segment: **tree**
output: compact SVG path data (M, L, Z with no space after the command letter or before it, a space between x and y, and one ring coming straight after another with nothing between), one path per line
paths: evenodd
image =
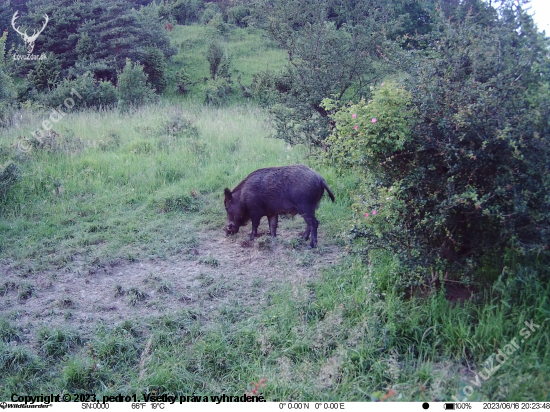
M157 101L158 97L147 83L147 77L143 70L143 66L136 62L137 63L132 64L131 60L127 58L126 64L122 72L118 74L119 106L121 109L126 110L132 107L136 107L144 104Z
M133 8L131 2L120 0L105 3L100 0L30 0L28 4L31 14L22 17L22 21L29 25L39 22L45 12L49 17L49 24L36 41L36 50L55 53L62 65L62 75L79 76L90 70L99 79L115 81L117 70L122 70L128 57L135 61L143 60L147 47L154 47L160 50L165 58L169 58L177 52L171 45L158 15L158 7L154 2L137 10ZM20 74L25 74L33 67L28 64L20 64Z
M210 73L212 79L216 79L216 77L224 59L224 50L222 46L219 42L214 40L210 43L206 54L206 58L209 63Z
M355 99L369 94L368 86L389 71L388 56L392 48L386 41L387 36L397 28L397 22L393 14L392 2L383 2L372 0L353 2L341 0L306 1L288 0L262 0L255 10L254 17L256 24L265 29L273 40L287 52L290 65L286 72L288 89L279 92L279 104L273 108L276 122L276 137L282 138L291 143L312 143L318 145L329 134L327 113L321 105L322 98L334 96L338 99Z
M95 19L102 13L102 9L97 1L87 0L78 1L68 0L31 0L26 3L30 12L21 16L22 23L29 27L36 27L43 19L43 15L47 14L49 18L48 24L44 30L37 39L35 49L37 54L46 53L52 53L57 56L63 70L73 66L78 57L76 46L79 40L78 28L87 20ZM33 66L24 66L21 70L21 74L26 74Z
M201 0L177 0L170 5L171 13L174 17L178 23L183 25L188 24L199 22L203 12L204 8L204 2Z
M165 76L166 66L163 53L159 49L150 47L145 50L145 54L143 60L143 69L148 77L148 81L156 91L158 93L162 93L166 87L167 83Z
M60 81L61 64L55 55L50 54L47 58L38 62L35 69L31 70L28 75L29 82L39 91L48 91L54 88L56 84Z
M12 105L12 99L15 94L12 80L8 70L8 65L6 64L5 53L5 49L7 38L7 31L5 31L0 39L0 125L4 123L4 118L8 115L10 106Z
M113 2L109 2L108 6L102 5L102 13L95 19L87 21L79 27L79 34L89 36L95 46L92 53L83 56L84 60L80 67L81 71L93 70L98 63L103 63L110 70L106 73L102 71L94 72L98 78L115 81L116 72L124 67L127 58L136 61L143 61L148 47L158 48L167 57L174 55L174 50L170 47L169 40L158 19L151 10L145 7L143 13L139 14L135 9L131 9L127 2L119 0Z
M14 45L18 45L22 43L21 36L11 29L11 20L15 11L13 8L10 0L4 0L0 6L0 33L7 31L6 48L6 53Z

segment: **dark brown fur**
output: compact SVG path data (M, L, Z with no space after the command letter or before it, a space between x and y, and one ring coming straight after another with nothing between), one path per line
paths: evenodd
M302 215L307 225L303 237L306 241L311 233L311 247L315 247L317 243L317 230L319 222L315 217L315 211L323 195L325 189L334 203L334 195L322 176L304 165L299 164L282 167L275 167L260 169L253 172L237 185L232 192L226 187L224 203L227 212L226 235L238 233L240 227L246 225L250 219L252 223L251 241L257 236L257 229L262 217L267 216L269 222L270 234L275 238L279 214Z

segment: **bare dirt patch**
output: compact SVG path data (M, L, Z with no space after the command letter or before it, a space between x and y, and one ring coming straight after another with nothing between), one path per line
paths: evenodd
M99 321L113 325L128 319L142 319L169 314L182 309L192 310L205 321L211 321L222 307L252 307L264 303L267 292L283 283L299 285L319 276L321 269L337 262L342 254L342 248L328 242L325 233L320 229L318 248L307 250L307 244L298 238L304 222L282 220L278 236L275 240L271 239L262 225L263 235L252 242L248 240L249 227L234 236L224 237L221 230L197 233L198 245L187 255L138 262L118 261L104 267L80 263L75 256L70 269L51 270L29 275L8 265L0 267L3 274L0 284L0 316L23 332L23 340L34 342L33 331L43 327L76 329L85 336Z

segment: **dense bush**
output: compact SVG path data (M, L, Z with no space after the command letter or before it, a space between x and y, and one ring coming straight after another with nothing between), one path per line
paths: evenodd
M208 80L205 90L205 99L204 103L208 105L220 106L224 104L228 103L233 90L231 84L227 79L223 78L216 79L212 79Z
M338 164L348 167L357 166L381 175L382 179L392 182L400 174L394 175L392 167L384 168L385 162L391 162L391 154L403 151L405 144L410 142L413 113L410 107L411 96L409 92L393 83L387 84L383 84L374 90L372 98L368 103L362 100L357 104L351 104L337 111L332 117L335 122L337 132L327 139L331 149L328 155ZM330 99L325 99L322 106L329 111L336 108L336 102ZM380 167L384 167L380 173Z
M62 70L61 76L66 77L68 70L75 67L78 63L81 67L76 74L81 74L91 70L96 78L115 82L117 70L122 70L126 58L130 58L134 61L141 60L147 47L156 47L168 58L177 52L170 44L167 33L163 29L164 21L160 21L156 3L141 7L139 3L120 0L107 2L100 0L73 1L69 0L30 0L25 2L30 13L23 12L19 21L24 27L36 27L44 14L49 16L48 25L36 40L35 53L51 53L58 57ZM35 67L35 62L27 61L17 61L17 74L25 75ZM10 7L8 2L5 6Z
M38 98L45 106L54 107L64 104L65 99L72 97L79 107L110 107L115 105L118 100L118 94L116 89L113 84L108 81L98 81L92 77L91 73L88 72L72 80L65 79L53 90L48 93L41 94ZM73 89L77 91L81 98L74 98Z
M147 77L143 70L143 66L136 62L133 65L130 59L127 59L126 64L122 72L118 74L119 98L119 107L124 110L125 110L133 106L139 106L151 102L157 101L158 97L147 83Z
M239 27L243 28L248 26L248 22L251 15L251 11L250 7L243 5L236 5L227 9L228 23L233 24Z
M36 89L41 91L53 89L60 79L61 68L61 64L55 55L49 54L46 59L40 61L36 64L36 68L30 71L28 75L28 80Z
M5 31L0 39L0 126L4 124L5 118L9 115L12 104L12 99L15 95L14 85L10 76L8 73L8 69L5 58L5 48L7 37L7 32Z
M150 47L146 49L143 61L143 71L147 74L150 85L155 89L157 93L162 93L167 86L167 82L165 76L166 68L166 64L163 53L159 49Z
M548 42L536 31L530 18L519 9L503 6L499 14L487 6L484 20L466 13L461 21L451 23L442 17L433 33L422 38L428 49L413 53L406 87L410 92L387 85L379 88L371 102L344 108L335 115L336 133L327 142L330 146L329 156L340 164L350 165L364 171L369 180L358 203L358 211L369 214L354 231L368 244L367 248L389 244L412 264L424 266L438 262L444 266L454 264L467 272L482 261L500 256L507 247L519 253L544 252L549 249L550 191L550 147L549 143L550 95L548 89L549 61L547 55Z
M11 101L15 94L12 81L10 76L6 73L0 69L0 125L4 124L5 121L11 111L12 101Z
M185 94L189 92L192 85L192 82L188 73L184 70L181 70L175 73L175 80L177 91L181 94Z
M170 5L171 14L176 20L177 23L182 25L187 24L199 22L202 16L204 8L204 2L201 0L178 0Z
M222 11L218 4L214 2L210 2L206 4L205 8L201 17L201 23L205 25L210 24L214 20L218 20L223 22L223 18Z
M210 43L206 54L206 58L209 63L209 68L212 80L216 78L221 67L225 59L224 46L219 42L215 40Z

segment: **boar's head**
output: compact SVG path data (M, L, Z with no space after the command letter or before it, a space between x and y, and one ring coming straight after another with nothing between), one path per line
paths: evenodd
M240 199L240 190L232 193L227 187L224 192L225 196L224 203L227 214L226 226L225 229L226 235L234 234L238 233L240 227L247 223L248 219L244 210L244 205L241 204Z

